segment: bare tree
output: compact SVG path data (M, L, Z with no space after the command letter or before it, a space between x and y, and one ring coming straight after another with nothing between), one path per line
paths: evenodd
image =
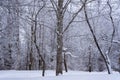
M108 74L109 74L113 73L111 71L111 65L110 64L108 55L104 54L101 49L96 37L96 35L95 35L89 20L86 7L87 5L84 6L84 10L86 21L91 32L96 45L100 53L103 58L107 68L108 72ZM85 5L87 3L87 0L85 0ZM107 57L106 58L106 56L107 56Z
M52 5L56 13L57 21L56 27L57 25L56 29L57 37L57 53L56 60L57 58L56 67L56 75L62 74L63 73L62 70L63 70L62 67L62 62L63 58L62 57L63 43L63 36L64 34L68 29L72 23L79 13L83 8L84 4L82 4L78 10L74 13L72 18L71 19L68 23L66 27L63 29L63 25L64 23L63 22L64 18L64 14L65 14L68 7L71 2L71 0L67 0L65 4L64 5L64 0L59 0L56 2L53 0L51 0Z
M38 37L36 36L38 36L37 32L38 34L37 30L39 26L40 22L38 22L38 18L40 13L45 6L46 4L47 3L43 0L41 0L40 4L41 2L42 4L42 6L40 5L40 8L39 5L37 5L38 6L37 8L35 2L36 4L37 1L34 0L34 3L33 4L34 4L32 8L33 8L33 11L30 13L32 13L30 17L27 17L30 19L31 23L30 27L31 25L31 27L30 31L31 29L30 33L31 32L30 36L31 36L30 40L31 40L30 44L32 45L30 45L31 49L30 47L29 59L28 64L29 62L28 66L29 64L29 68L31 71L35 63L34 62L34 57L36 50L39 57L38 60L39 65L38 63L38 66L42 66L42 71L43 69L42 76L45 76L45 70L46 66L44 58L42 54L41 55L40 47L38 43ZM40 35L42 35L41 33Z
M110 41L110 45L108 50L107 53L109 55L111 51L112 46L114 37L115 35L115 24L113 19L112 12L113 10L109 0L108 0L107 4L108 4L110 10L109 15L109 16L112 26L113 31L112 29L112 35L110 36L112 36Z

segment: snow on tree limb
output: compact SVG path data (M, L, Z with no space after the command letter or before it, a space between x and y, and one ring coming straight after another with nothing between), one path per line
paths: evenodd
M116 43L120 44L120 41L118 40L113 40L114 43Z
M75 58L79 57L74 55L70 52L66 52L65 55L69 55L74 58Z

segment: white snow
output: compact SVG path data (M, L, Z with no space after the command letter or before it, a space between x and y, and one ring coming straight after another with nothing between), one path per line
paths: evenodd
M65 47L63 47L63 50L66 51L68 49Z
M117 40L113 40L114 43L116 43L120 44L120 41Z
M67 52L64 54L69 55L72 57L76 58L79 57L74 55L70 52Z
M47 76L43 77L41 75L41 71L17 71L11 70L13 71L0 71L0 80L120 80L120 74L116 72L113 72L115 73L109 75L109 74L106 73L108 72L90 72L92 73L87 72L75 71L70 71L67 73L64 72L64 74L59 76L55 76L55 71L51 71L47 70L45 74Z

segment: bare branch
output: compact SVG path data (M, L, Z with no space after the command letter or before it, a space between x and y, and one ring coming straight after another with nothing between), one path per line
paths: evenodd
M114 21L112 15L112 6L110 4L109 0L108 0L107 4L108 4L110 10L109 15L112 25L113 30L112 33L111 41L109 42L111 42L110 45L109 49L108 50L108 55L111 51L112 45L115 34L115 26Z
M72 0L68 0L64 6L63 9L63 16L65 12L66 12L67 8L71 1Z
M54 9L57 15L57 5L54 0L50 0Z
M74 14L72 18L65 29L63 31L63 35L64 33L70 26L79 13L83 8L85 5L85 3L83 3L83 4L77 12L75 13ZM85 0L85 1L86 1L87 0Z

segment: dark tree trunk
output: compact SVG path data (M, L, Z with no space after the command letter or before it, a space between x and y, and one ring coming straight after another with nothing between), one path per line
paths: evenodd
M28 65L29 68L27 69L32 70L33 63L33 59L32 54L31 52L30 54L29 58L30 56L29 63L29 67Z
M37 18L34 24L35 29L34 30L33 35L34 33L34 40L33 41L38 54L40 59L42 62L42 68L43 72L42 70L42 76L46 76L45 75L46 64L44 59L40 52L39 46L38 46L36 41L37 39L36 35L37 25Z
M62 55L63 41L63 33L62 35L63 27L63 0L58 0L58 5L57 12L56 17L57 15L57 53L56 60L57 58L56 67L56 75L62 74L63 73L62 70L63 70L62 65Z
M66 57L65 52L64 55L64 63L65 71L68 72L67 66Z
M119 67L119 74L120 72L120 57L119 59L119 63L118 61Z
M89 47L89 59L88 70L90 73L92 71L92 67L91 58L91 50L90 52L91 48L90 50L91 47Z
M40 50L36 43L35 42L35 46L37 50L37 52L39 56L40 59L41 57L42 64L42 68L43 72L42 70L42 76L46 76L45 75L46 64L45 61L43 57L40 53Z
M108 61L106 59L105 55L102 51L99 45L95 34L94 33L94 32L90 23L89 20L86 9L86 4L84 7L84 10L86 21L92 34L93 38L97 48L98 48L99 51L104 60L106 66L108 71L108 74L111 74L111 71L110 70ZM86 3L86 2L85 1L85 3Z

